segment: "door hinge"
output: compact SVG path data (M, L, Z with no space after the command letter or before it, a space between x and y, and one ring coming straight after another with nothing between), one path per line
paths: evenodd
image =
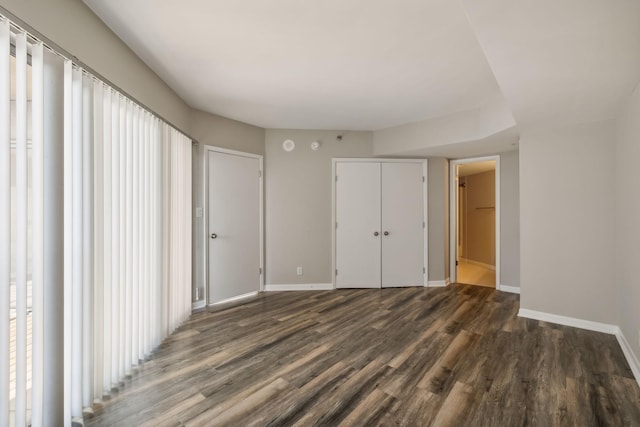
M336 183L338 181L338 177L336 174L335 179Z
M427 273L426 272L426 268L424 266L423 268L423 274Z
M335 273L336 277L338 275L338 271L336 268Z
M422 182L425 182L425 176L422 177Z
M259 274L262 275L262 268L259 268Z
M335 228L337 229L338 228L338 224L336 221Z
M459 261L457 260L456 259L456 264L454 265L458 266L459 265Z
M259 178L263 177L262 176L262 172L263 171L259 170Z
M423 229L426 228L426 225L424 221L423 222Z

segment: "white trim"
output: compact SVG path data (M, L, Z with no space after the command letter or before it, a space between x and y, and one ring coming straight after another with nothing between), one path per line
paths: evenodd
M452 282L456 282L457 278L457 270L456 266L457 254L457 195L458 191L457 180L457 165L492 160L496 162L495 167L495 250L496 266L495 264L496 278L496 283L500 283L500 268L501 264L500 237L501 212L500 193L500 155L488 156L451 160L449 165L450 177L449 185L450 189L449 236L450 234L450 277Z
M388 163L419 163L423 164L423 201L424 241L424 261L423 286L428 287L428 276L429 270L428 265L428 231L429 227L428 218L428 159L380 158L332 158L332 185L331 189L332 195L332 245L331 249L332 265L332 269L331 273L332 279L332 289L336 289L336 270L337 266L336 253L336 191L336 166L338 162L344 163L363 162Z
M448 279L443 280L429 281L428 281L427 285L424 286L426 287L446 287L450 284Z
M512 286L508 285L498 284L496 288L499 291L511 293L520 294L520 287L516 286Z
M460 261L463 261L469 264L475 265L489 269L493 271L496 271L496 266L477 261L464 258L460 258Z
M241 300L252 297L256 296L260 293L257 291L253 291L255 292L252 292L240 295L222 300L209 304L209 306L214 306L224 304Z
M332 283L318 283L314 284L265 284L265 292L280 291L299 291L322 290L331 290L335 289Z
M264 280L264 175L264 159L262 155L237 151L209 145L204 145L202 158L203 166L203 192L204 190L202 211L204 243L203 248L204 255L203 266L204 287L203 294L202 305L198 305L198 308L208 305L217 304L221 302L209 303L209 273L208 228L209 230L208 217L209 200L208 187L209 167L208 156L209 152L215 152L256 159L258 159L260 172L259 179L259 204L260 216L259 220L260 246L260 263L259 267L261 272L259 279L259 291L265 291ZM199 301L191 305L194 307L201 302Z
M517 316L521 317L543 321L583 329L610 334L617 334L620 329L617 325L603 323L553 314L532 310L520 308Z
M639 386L640 386L640 362L633 351L631 346L619 327L617 327L616 337L621 348L630 367Z

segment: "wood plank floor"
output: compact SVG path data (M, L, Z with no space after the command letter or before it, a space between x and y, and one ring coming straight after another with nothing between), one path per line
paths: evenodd
M446 288L420 288L274 293L267 293L238 305L199 313L164 343L154 356L86 423L90 426L279 426L283 425L490 426L640 426L640 390L614 336L518 318L519 296L486 288L455 284Z

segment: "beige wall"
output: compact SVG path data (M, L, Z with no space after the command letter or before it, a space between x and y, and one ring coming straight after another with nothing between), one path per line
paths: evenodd
M80 0L0 0L0 5L17 17L89 66L123 90L184 131L188 133L188 120L190 108L148 67Z
M616 263L614 252L614 216L615 171L614 164L615 124L612 120L553 129L523 131L520 142L521 238L521 308L611 324L618 324L620 305L613 267Z
M336 141L339 131L286 130L267 130L266 132L265 160L266 234L266 284L279 284L331 283L332 201L331 197L332 157L372 157L372 132L346 132L342 141ZM292 139L297 145L293 152L285 152L282 148L282 141ZM315 140L320 141L322 145L318 151L312 151L309 144ZM304 276L296 276L296 266L303 266Z
M615 281L620 287L620 327L635 353L636 357L640 359L640 346L638 342L640 333L640 287L638 283L638 260L640 260L640 221L640 193L637 189L637 171L640 158L640 86L635 89L630 100L626 106L617 123L616 166L616 228L616 270Z
M520 190L519 167L519 151L511 151L500 154L500 271L501 285L520 287Z
M463 219L464 223L463 246L463 258L489 265L495 266L495 171L489 171L464 177L465 187L463 191L465 195Z
M207 113L201 110L193 109L190 114L189 126L191 134L202 145L208 145L250 153L264 155L265 151L265 129L219 116Z

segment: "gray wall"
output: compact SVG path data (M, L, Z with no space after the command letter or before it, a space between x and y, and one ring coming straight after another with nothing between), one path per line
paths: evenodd
M428 280L439 282L449 278L449 266L448 262L449 254L449 232L448 228L449 216L449 175L448 160L443 158L429 158L428 163L428 242L429 251Z
M205 246L207 242L206 233L204 229L206 213L204 187L205 176L204 161L204 154L205 146L213 146L256 154L264 155L265 139L265 129L197 110L192 110L190 121L190 127L192 136L199 141L199 145L194 147L193 156L193 188L194 194L193 201L194 213L196 207L204 207L202 218L193 216L193 272L194 288L199 288L199 300L203 299L206 278L205 271ZM193 302L197 301L193 291Z
M346 132L342 141L337 141L335 137L343 132L318 130L268 130L266 132L265 174L266 268L266 284L289 284L332 283L331 268L331 244L332 236L331 221L332 201L331 197L332 157L372 157L372 132ZM285 152L282 148L282 141L292 139L297 145L293 152ZM312 151L309 144L317 139L322 145L318 151ZM304 276L296 276L296 266L303 266Z
M620 287L620 326L625 336L635 352L636 357L640 357L640 346L638 342L640 331L640 287L638 283L638 269L637 264L640 257L640 193L637 189L638 163L640 159L640 87L636 87L632 97L626 106L617 123L616 182L616 255L616 282Z
M500 191L501 195L500 242L501 267L500 275L501 285L520 287L520 190L519 167L519 151L511 151L500 154Z
M266 284L300 284L331 283L331 217L332 201L331 197L332 157L372 157L372 134L368 132L346 132L342 143L336 140L339 131L266 130L265 176L266 196ZM444 281L448 276L448 188L448 160L441 158L433 158L428 161L429 215L429 281ZM296 142L296 149L289 153L284 151L281 144L287 138ZM322 143L319 151L313 152L309 146L315 139ZM303 267L304 276L296 276L297 266Z
M190 108L148 67L80 0L0 0L0 5L86 64L129 94L187 133Z
M521 308L613 324L619 323L619 308L618 287L615 283L613 266L616 262L614 252L614 216L615 173L614 162L615 126L612 120L553 129L524 130L520 142L521 234Z

